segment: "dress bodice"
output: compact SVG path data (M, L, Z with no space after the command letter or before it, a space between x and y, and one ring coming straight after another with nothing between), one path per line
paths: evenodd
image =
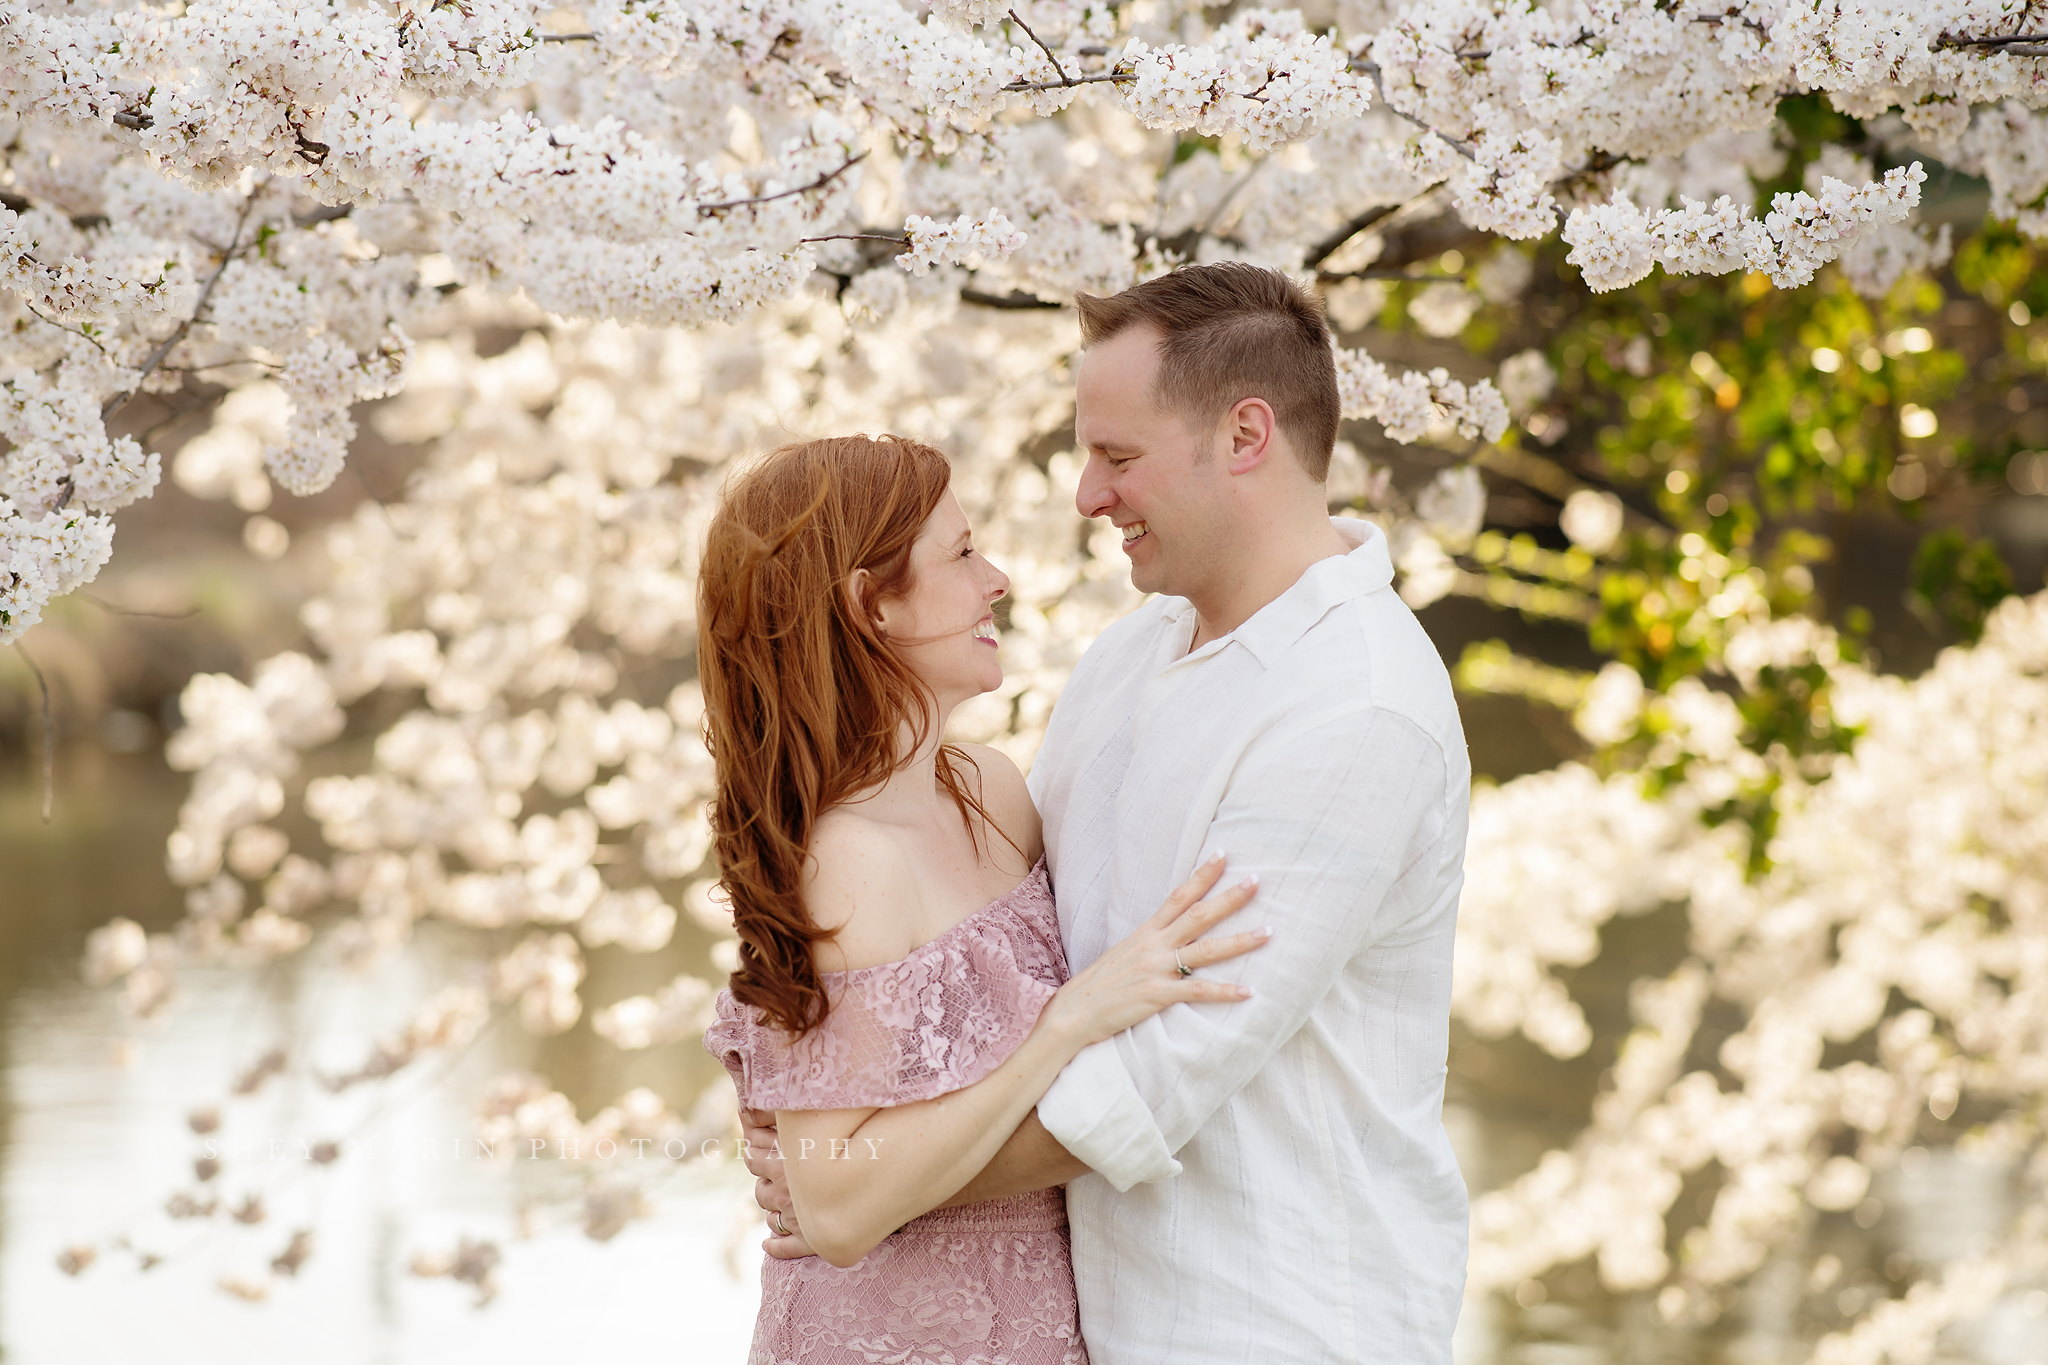
M1045 861L1041 858L1021 883L898 961L821 975L830 1008L821 1026L795 1040L722 991L704 1044L732 1073L743 1106L772 1110L883 1107L922 1101L973 1084L995 1069L1023 1040L1067 973Z
M888 1107L930 1098L980 1081L1018 1047L1067 973L1045 861L1041 859L1021 884L896 962L822 975L830 1010L821 1026L795 1041L722 991L705 1044L732 1073L742 1105L766 1109ZM763 1262L762 1301L748 1365L1089 1365L1079 1329L1063 1190L1051 1189L926 1213L898 1229L853 1267L836 1268L814 1256Z

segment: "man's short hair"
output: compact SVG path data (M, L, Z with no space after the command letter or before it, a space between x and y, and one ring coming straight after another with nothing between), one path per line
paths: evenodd
M1198 421L1213 421L1240 400L1254 396L1267 401L1309 475L1318 482L1326 480L1341 413L1330 334L1319 302L1281 272L1239 262L1183 266L1109 297L1077 294L1084 344L1093 346L1136 326L1150 326L1160 333L1160 361L1154 397L1162 407Z

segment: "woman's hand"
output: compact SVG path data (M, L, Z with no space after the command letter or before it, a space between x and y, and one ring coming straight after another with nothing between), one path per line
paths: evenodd
M1206 940L1200 935L1247 904L1256 891L1256 878L1247 878L1208 900L1200 899L1220 879L1226 860L1220 853L1203 865L1167 898L1161 908L1143 925L1062 986L1047 1007L1045 1020L1079 1038L1081 1046L1108 1038L1178 1002L1236 1002L1251 996L1251 988L1180 974L1178 963L1194 970L1236 957L1264 944L1272 932L1267 928Z

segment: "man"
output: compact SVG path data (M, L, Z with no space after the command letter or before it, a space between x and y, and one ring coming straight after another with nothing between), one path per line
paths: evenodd
M1280 274L1240 264L1187 267L1108 298L1080 297L1085 353L1078 372L1076 434L1087 458L1076 505L1121 527L1135 586L1158 595L1102 635L1074 671L1031 772L1068 958L1077 972L1144 919L1164 893L1213 852L1228 851L1230 875L1257 874L1261 892L1242 918L1274 927L1269 945L1212 972L1255 988L1248 1003L1175 1007L1080 1054L957 1204L1066 1183L1083 1334L1096 1365L1160 1362L1447 1362L1464 1279L1467 1196L1441 1121L1454 919L1461 884L1470 770L1446 671L1418 623L1394 593L1385 537L1370 524L1328 519L1325 483L1340 413L1328 333L1317 303ZM764 1207L789 1209L772 1164L759 1163Z

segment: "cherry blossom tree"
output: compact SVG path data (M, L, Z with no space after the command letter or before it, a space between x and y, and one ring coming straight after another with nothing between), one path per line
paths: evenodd
M1894 311L1955 253L1950 227L1921 221L1931 168L1981 178L2013 244L2048 232L2048 7L2016 0L1473 0L1275 12L1165 2L728 0L700 5L244 1L158 6L0 1L5 468L0 484L0 642L15 641L108 561L118 513L170 475L201 496L318 492L344 468L358 412L429 453L401 500L367 504L330 533L331 580L303 609L307 648L189 684L169 759L194 777L166 858L190 911L175 933L115 921L93 936L86 968L144 1018L172 1005L181 966L323 950L375 971L428 915L470 928L489 963L331 1085L374 1085L506 1016L541 1034L579 1023L625 1050L689 1041L733 952L703 823L709 775L691 666L697 537L727 471L790 433L899 430L951 451L957 491L1012 580L1003 689L967 709L959 728L1028 761L1073 660L1134 599L1113 544L1072 515L1068 301L1196 260L1247 259L1313 282L1348 340L1389 312L1429 338L1459 338L1526 296L1536 262L1560 264L1586 305L1721 275L1756 309L1777 296ZM1813 620L1792 568L1742 541L1746 501L1659 456L1668 524L1544 453L1596 380L1647 385L1644 417L1755 388L1766 359L1601 332L1602 369L1562 370L1542 344L1459 369L1338 347L1347 426L1331 497L1387 527L1411 604L1462 593L1587 629L1612 664L1572 675L1496 649L1466 655L1461 683L1542 697L1571 712L1595 759L1478 793L1454 1007L1462 1026L1571 1057L1593 1042L1562 973L1594 958L1616 918L1683 905L1688 955L1634 993L1631 1029L1583 1133L1475 1207L1474 1292L1507 1288L1589 1256L1611 1290L1648 1295L1670 1324L1700 1323L1759 1265L1863 1204L1869 1177L1915 1140L1970 1141L2042 1188L2042 743L2048 605L1979 593L1976 644L1911 683L1869 669L1853 639ZM2021 1218L2004 1244L1827 1335L1826 1360L1918 1359L1939 1329L2044 1274L2048 1228ZM721 1090L684 1115L639 1090L586 1122L544 1080L508 1075L478 1099L482 1124L509 1137L700 1136L725 1131ZM661 948L684 915L718 939L704 963L647 995L586 1000L585 950ZM1850 429L1788 418L1813 483L1906 496L1910 450L1828 461ZM1557 503L1565 550L1487 531L1487 477L1517 479ZM386 711L361 762L308 779L307 766L379 697ZM1429 478L1396 482L1357 440L1437 452ZM422 1264L487 1287L493 1255L473 1246ZM585 1226L608 1236L638 1204L596 1185ZM1824 106L1855 133L1788 136L1796 111ZM1747 1022L1706 1056L1701 1018L1724 1005ZM1711 1211L1687 1224L1676 1192L1712 1171ZM201 421L167 469L154 444L170 422ZM1813 368L1841 369L1826 337L1801 344ZM486 325L523 339L480 358Z

